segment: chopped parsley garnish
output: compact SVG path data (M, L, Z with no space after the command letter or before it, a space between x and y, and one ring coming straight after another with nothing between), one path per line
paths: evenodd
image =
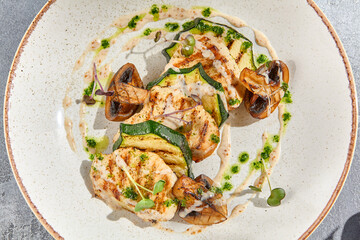
M198 188L197 191L197 193L201 195L203 193L203 189L202 188Z
M210 191L215 193L218 194L222 194L223 192L222 188L212 186L210 189Z
M200 21L196 26L196 30L197 29L202 33L209 32L207 31L212 31L217 36L218 36L222 35L225 30L223 27L217 26L212 26L203 22L204 21Z
M278 135L274 135L273 138L273 142L279 142L280 138L280 136Z
M262 161L261 160L259 161L255 161L251 162L251 163L250 167L256 170L257 170L261 169L262 165Z
M282 82L282 84L281 88L286 92L288 89L288 84L286 82Z
M153 15L153 20L155 21L159 20L159 9L157 5L155 3L154 6L153 4L149 13Z
M89 157L90 160L93 161L95 157L94 154L90 154Z
M87 146L93 148L95 148L97 143L96 142L94 139L90 138L86 138Z
M140 161L143 162L146 160L150 159L149 158L147 154L141 154L140 157Z
M187 200L183 199L181 200L180 201L180 206L182 207L186 207L186 201Z
M230 191L233 187L233 185L229 182L225 182L222 188L224 192L225 191Z
M163 11L163 12L167 12L168 8L168 6L164 5L162 5L161 8Z
M202 21L200 21L196 26L196 27L199 31L203 33L211 30L211 26L207 24L206 24Z
M101 153L96 153L95 155L98 160L100 161L104 159L104 158Z
M225 180L229 180L233 177L230 175L225 175L224 178Z
M195 23L193 22L195 21L187 21L189 22L184 22L186 23L182 24L183 29L188 29L193 27Z
M287 90L284 94L282 101L286 103L289 103L287 104L294 102L292 100L292 96L290 92L290 91Z
M210 8L206 8L202 11L202 15L205 17L209 17L211 14L211 9Z
M211 141L215 143L219 143L220 142L220 138L216 135L215 134L211 134L210 139L211 137Z
M102 39L101 41L101 45L103 49L105 49L111 46L110 45L110 44L108 40L106 39Z
M113 178L115 176L112 174L108 174L107 177L109 178Z
M167 207L169 207L173 204L177 204L176 203L175 201L171 199L168 199L162 203Z
M257 60L256 60L258 64L262 64L268 61L269 60L267 56L263 54L260 54L257 58Z
M223 34L224 30L224 28L219 26L212 26L211 31L215 33L217 37L218 36L221 36Z
M135 29L138 21L141 19L139 15L134 16L130 21L129 20L128 27L131 29Z
M290 113L288 112L287 112L282 115L284 123L285 122L286 122L290 121L291 117L292 117Z
M136 200L138 197L138 195L132 187L128 187L124 190L123 190L122 194L123 194L125 198L130 198L128 199Z
M143 33L145 36L149 36L152 31L150 28L146 28L148 29L145 29Z
M240 163L246 163L249 159L249 154L246 152L244 152L240 154L238 158Z
M165 28L170 32L173 32L179 29L179 24L177 23L173 23L169 22L165 24Z
M156 14L160 13L159 12L159 9L156 4L153 4L149 13L153 15Z
M267 158L268 160L272 151L272 147L268 145L267 147L266 145L260 155L262 159L266 160Z
M236 174L240 172L240 167L237 165L233 165L231 168L231 172L234 174Z
M236 31L232 29L228 29L227 34L226 32L225 40L226 42L230 42L236 39L241 39L239 38L243 37L241 34Z
M89 96L91 96L93 89L94 85L94 81L92 81L87 88L84 89L84 93L82 94Z
M252 43L247 41L246 41L242 43L240 49L242 53L245 53L249 47L250 48L252 45Z
M229 101L229 105L233 106L233 105L242 103L240 101L240 100L236 98L237 99L230 99Z
M93 171L97 172L95 171L97 171L96 167L92 166Z

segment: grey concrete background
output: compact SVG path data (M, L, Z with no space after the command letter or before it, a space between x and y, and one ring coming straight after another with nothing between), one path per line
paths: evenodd
M45 230L29 208L18 188L9 164L3 136L0 141L0 239L52 239L51 235ZM340 195L334 206L326 218L309 238L311 240L320 239L329 240L333 239L350 240L360 240L360 148L357 146L354 159L348 178ZM0 0L0 82L1 84L0 99L3 99L8 73L16 50L26 30L38 12L46 2L46 0ZM324 12L335 28L343 43L349 57L353 70L356 82L357 89L359 89L360 81L360 0L314 0ZM2 116L1 118L1 132L3 132ZM0 107L3 108L3 101L0 101Z

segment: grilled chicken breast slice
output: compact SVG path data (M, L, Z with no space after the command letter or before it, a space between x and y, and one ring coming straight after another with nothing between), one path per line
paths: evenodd
M196 105L195 99L185 96L181 90L170 87L166 87L154 86L150 91L149 97L145 103L143 108L140 112L135 114L124 122L130 124L134 124L150 120L161 122L164 125L173 129L186 128L184 122L175 118L179 118L192 123L190 129L183 132L187 140L192 153L193 161L199 162L212 154L216 149L218 142L217 140L220 134L219 129L215 121L209 113L207 113L201 104L190 110L171 115L171 117L164 117L163 115L179 110L187 109ZM119 133L114 136L114 142L119 138Z
M178 207L174 204L167 207L165 204L166 200L173 199L172 190L177 178L173 172L157 154L143 151L133 148L120 148L111 154L98 157L93 161L90 173L95 195L105 201L108 205L114 209L119 209L123 208L135 213L136 215L144 220L153 222L162 221L167 221L172 219ZM124 161L132 178L139 184L151 190L154 188L154 184L160 180L165 180L165 185L163 190L155 195L141 189L143 195L154 201L155 205L152 209L145 209L139 212L134 211L135 206L141 199L140 195L126 174L122 169Z
M187 57L181 54L181 46L176 50L165 69L172 68L186 68L191 67L200 62L201 62L206 73L213 79L221 83L225 91L225 95L228 105L229 110L232 110L238 107L242 101L245 94L245 87L237 80L240 76L240 71L235 59L231 55L229 50L222 40L209 34L202 35L194 35L196 42L193 54ZM237 102L231 105L228 101ZM181 39L187 36L183 35L179 38ZM240 101L233 101L237 99Z

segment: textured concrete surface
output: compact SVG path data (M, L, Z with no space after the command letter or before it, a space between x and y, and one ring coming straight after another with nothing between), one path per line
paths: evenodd
M4 140L2 136L0 144L0 239L51 239L51 237L38 221L27 205L18 188L14 178L8 160ZM360 239L360 147L357 147L353 163L348 178L340 195L334 206L326 218L309 238L311 240L323 239L326 240L356 240ZM46 2L45 0L0 0L0 78L1 84L0 99L3 99L8 74L14 55L23 35L37 13ZM360 0L314 0L327 16L339 35L343 43L351 62L356 82L357 89L360 89ZM3 132L3 125L1 121L1 132ZM4 103L0 100L1 109Z

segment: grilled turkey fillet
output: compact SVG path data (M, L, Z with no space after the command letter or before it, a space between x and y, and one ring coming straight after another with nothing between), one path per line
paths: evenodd
M142 151L135 148L121 148L108 155L102 155L103 159L95 158L92 164L90 175L95 193L95 195L105 201L108 205L114 209L119 209L124 208L132 212L144 220L153 222L162 221L167 221L172 219L177 209L175 203L167 207L164 203L166 200L173 199L172 188L178 178L173 172L156 153ZM141 190L143 195L154 201L155 205L152 209L145 209L139 212L134 211L135 206L141 199L140 195L122 168L126 167L132 178L139 184L151 190L154 188L154 184L160 180L165 180L165 185L163 190L155 195L153 195L146 191ZM133 194L132 197L128 198L126 192L130 189ZM147 157L141 157L145 154Z

